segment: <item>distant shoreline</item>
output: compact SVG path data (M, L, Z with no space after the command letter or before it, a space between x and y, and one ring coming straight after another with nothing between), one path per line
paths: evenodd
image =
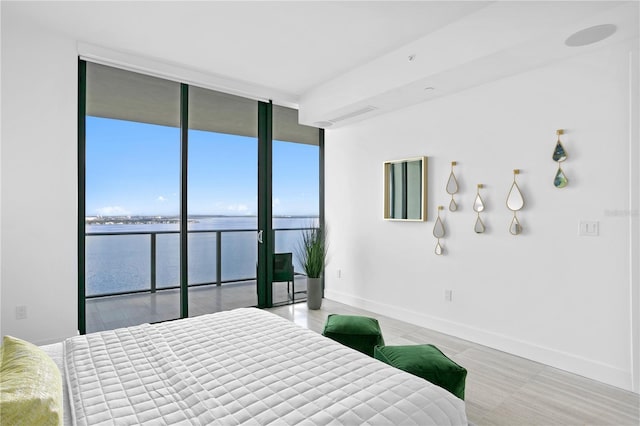
M176 224L180 223L180 216L142 215L132 215L130 216L85 216L85 223L88 225L137 225L160 224ZM253 218L258 217L255 215L189 215L187 219L187 223L199 223L198 219L213 218ZM273 218L318 218L318 216L310 215L274 215Z

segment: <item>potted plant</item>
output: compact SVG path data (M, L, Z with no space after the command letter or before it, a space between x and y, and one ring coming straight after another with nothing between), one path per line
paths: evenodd
M320 309L322 302L322 284L321 277L326 260L327 250L326 232L320 228L311 227L303 229L301 239L297 249L297 254L307 278L307 304L309 309L315 310Z

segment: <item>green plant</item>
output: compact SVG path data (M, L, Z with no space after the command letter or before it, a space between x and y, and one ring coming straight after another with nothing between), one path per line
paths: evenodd
M297 254L306 275L310 278L319 278L324 268L327 252L327 247L326 232L320 228L307 228L302 230L302 234L301 239L297 248Z

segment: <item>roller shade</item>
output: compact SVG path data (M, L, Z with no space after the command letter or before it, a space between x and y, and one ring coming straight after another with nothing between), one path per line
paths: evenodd
M274 105L273 110L273 132L272 136L274 140L290 142L294 142L312 145L319 145L319 129L314 127L299 124L298 117L298 110L280 106Z
M175 82L102 65L87 63L86 113L90 116L116 119L175 127L179 127L180 107L179 103L180 95L180 84Z
M179 127L179 97L180 83L94 63L88 62L87 67L87 115L98 117L117 119L175 127ZM199 130L253 137L257 137L257 101L233 95L194 86L189 86L189 128ZM318 145L318 128L298 124L298 110L275 105L273 109L273 140Z

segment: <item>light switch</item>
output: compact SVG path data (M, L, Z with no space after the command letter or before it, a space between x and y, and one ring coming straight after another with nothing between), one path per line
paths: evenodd
M598 236L599 234L599 222L597 221L581 221L580 223L579 234L581 236Z

